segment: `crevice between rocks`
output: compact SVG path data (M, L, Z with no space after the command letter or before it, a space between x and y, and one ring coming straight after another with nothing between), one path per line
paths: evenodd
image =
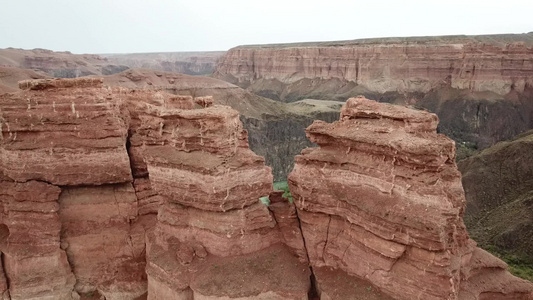
M298 221L298 227L302 238L303 244L304 249L308 263L308 266L311 273L310 278L310 289L308 293L308 299L311 300L319 299L319 296L318 291L316 285L316 280L312 265L310 260L306 242L305 237L303 233L301 222L301 220L299 216L299 211L296 207L296 205L295 204L296 212L296 217ZM290 191L290 186L289 188L289 193ZM328 225L328 229L329 231L329 227Z

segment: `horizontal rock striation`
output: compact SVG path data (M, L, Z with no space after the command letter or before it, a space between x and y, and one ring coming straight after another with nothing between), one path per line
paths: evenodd
M209 99L203 96L212 96L214 104L229 106L238 111L244 128L248 131L250 149L255 153L264 157L267 165L271 167L275 181L285 181L288 174L294 165L293 158L304 148L312 145L306 138L304 129L317 119L331 122L337 120L342 103L335 101L304 100L293 103L287 104L258 96L232 84L210 77L194 76L141 69L132 69L118 74L104 77L104 85L117 86L135 89L146 89L166 92L177 95L189 95L203 106L209 105ZM133 120L135 112L131 112ZM130 147L130 154L134 149ZM147 95L147 99L153 98Z
M348 41L292 44L239 46L229 50L219 63L214 76L244 88L259 95L284 102L291 102L307 98L345 101L349 97L361 95L384 102L412 105L425 108L437 114L441 120L440 131L457 141L466 143L467 148L485 148L499 141L508 139L532 127L533 97L533 33L512 35L421 37L403 38L368 39Z
M329 267L368 281L395 299L532 299L533 284L509 275L504 263L475 246L475 242L469 239L462 219L465 203L460 174L455 164L455 149L453 141L435 132L438 120L434 114L375 102L361 97L349 99L341 111L341 121L330 123L317 121L307 128L308 138L321 147L305 149L296 159L295 168L289 176L289 185L296 204L307 251L313 269ZM318 282L329 281L320 277L320 273L315 273Z
M392 92L427 92L437 85L447 81L453 88L477 91L490 91L503 96L513 90L522 92L526 85L533 84L531 80L533 63L533 38L530 34L499 36L452 36L417 38L403 38L373 39L317 43L241 46L229 50L219 63L214 76L245 85L259 85L270 80L276 80L282 84L294 83L304 79L335 79L362 85L370 91L381 93Z
M132 118L125 107L128 99L136 97L150 101L161 98L153 92L133 96L128 90L103 88L101 78L23 81L19 86L25 90L15 94L5 94L0 97L0 200L3 208L0 223L3 239L1 243L5 274L11 299L75 299L89 295L100 295L108 299L133 299L147 294L147 281L145 271L145 234L153 228L159 202L147 178L133 178L127 149L129 128Z
M61 192L60 188L43 182L32 180L23 183L19 182L14 182L8 178L2 178L0 172L0 198L2 209L0 220L2 231L1 250L3 258L3 267L9 290L4 293L4 299L71 299L78 294L73 295L73 288L76 281L69 265L65 251L60 248L60 239L61 223L58 213L59 209L58 198ZM6 298L7 294L11 298Z
M164 200L157 217L158 222L149 246L147 267L149 299L306 299L310 283L308 270L303 252L303 243L297 222L283 221L284 226L278 226L275 216L258 200L271 194L273 180L270 169L264 165L264 160L248 149L248 142L237 112L229 107L215 105L201 109L177 109L160 107L147 109L145 114L140 116L141 125L137 131L143 144L143 153L152 186ZM275 281L286 271L297 284ZM279 227L295 230L295 236L282 235ZM286 269L278 269L275 263L278 259L286 264ZM278 213L279 218L292 217L289 213ZM291 240L288 248L284 245L287 239ZM269 257L273 263L265 262L265 257ZM249 262L242 266L240 261ZM280 206L280 211L287 211Z
M77 80L57 80L49 81L45 79L21 84L31 86L29 90L12 95L0 96L1 108L0 126L2 133L2 147L0 147L0 167L7 176L17 181L36 180L44 181L57 185L79 185L127 182L133 180L126 150L127 124L121 114L118 103L114 102L110 92L103 88L100 80L85 79Z

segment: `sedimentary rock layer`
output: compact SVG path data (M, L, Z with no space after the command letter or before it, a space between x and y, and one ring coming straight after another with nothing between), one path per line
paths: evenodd
M461 148L485 148L499 141L509 139L531 127L533 107L533 33L512 35L393 38L314 43L240 46L229 50L220 62L214 76L240 86L259 95L284 102L291 102L307 98L345 101L349 97L361 95L384 102L389 102L426 108L438 115L441 120L440 131L457 141L466 143Z
M98 292L108 299L134 299L146 293L147 285L145 270L145 232L152 227L155 220L155 215L139 217L139 202L131 183L88 187L72 187L64 188L59 198L59 212L62 228L61 240L77 279L76 290L81 293Z
M240 46L229 50L219 63L215 75L221 78L227 78L232 82L248 85L258 84L262 81L276 80L282 84L293 83L303 79L336 79L362 85L369 90L380 93L396 91L401 92L427 92L434 87L448 81L452 88L476 91L490 91L503 96L513 90L523 91L526 85L532 85L533 65L533 35L529 33L520 35L490 36L463 36L411 38L370 39L362 40L316 43L245 46Z
M36 180L44 181L57 185L81 185L128 182L132 179L128 156L126 150L127 125L121 114L118 103L112 101L111 93L102 87L100 79L33 81L21 83L31 89L12 95L0 96L1 108L0 128L2 135L2 147L0 147L0 167L7 176L17 181Z
M73 288L76 281L69 265L65 251L60 248L60 239L61 223L58 214L59 209L58 198L61 191L58 187L46 183L35 181L28 181L24 183L14 182L0 176L0 197L2 212L0 220L2 231L1 249L3 258L3 268L9 283L9 291L10 299L73 299Z
M0 198L2 209L0 225L3 266L11 299L77 299L81 296L101 295L107 299L132 299L146 294L147 286L145 271L145 234L153 227L159 199L151 189L150 181L145 176L133 180L127 148L127 140L131 117L127 108L128 101L136 97L151 102L158 100L162 103L173 95L165 97L152 92L135 94L125 90L103 88L101 79L86 78L73 80L41 80L19 82L23 92L0 96Z
M436 133L437 119L434 114L375 102L359 97L349 99L342 110L340 121L329 124L317 121L307 128L307 136L321 147L306 149L297 157L295 167L289 178L289 186L294 197L309 258L313 267L330 267L367 280L395 299L486 299L487 295L500 299L528 299L532 296L533 286L526 281L514 277L505 271L505 263L475 247L475 242L469 239L462 219L465 201L459 173L455 164L455 149L453 141ZM314 273L320 283L319 274Z
M293 167L293 158L304 148L312 145L306 138L304 129L317 119L324 120L330 122L337 120L339 111L342 103L334 101L304 100L293 103L286 104L256 95L234 85L212 77L192 76L180 74L141 69L132 69L118 74L104 77L104 84L114 86L138 89L160 90L177 95L188 95L194 98L205 96L213 96L214 104L229 106L238 111L244 128L248 131L250 148L255 153L264 157L267 165L271 167L275 181L285 181L287 175ZM138 113L131 111L133 121ZM131 142L135 145L136 139L132 137ZM154 98L148 95L142 98ZM135 150L130 147L130 154Z
M310 283L301 234L294 213L280 203L277 215L283 225L279 227L274 216L259 199L272 193L272 177L270 169L264 165L264 160L248 149L247 133L243 130L237 111L227 107L216 105L201 109L176 109L163 107L146 109L144 115L140 115L141 124L137 131L152 186L164 200L157 217L157 224L149 244L147 264L149 299L306 299ZM280 274L291 274L291 283L279 281ZM275 266L277 259L287 266L280 269Z

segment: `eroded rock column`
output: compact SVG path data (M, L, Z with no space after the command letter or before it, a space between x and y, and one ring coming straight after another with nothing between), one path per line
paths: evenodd
M137 132L143 137L144 149L143 153L152 186L163 197L164 202L158 214L158 222L149 246L147 271L149 286L148 299L306 299L309 286L309 271L304 260L299 260L292 247L285 246L277 222L266 206L259 201L260 197L268 196L272 191L272 177L270 168L264 165L264 160L248 149L247 137L236 111L226 106L211 106L203 109L150 108L144 116L139 116L143 123ZM283 278L291 278L289 283Z
M367 281L371 290L374 286L395 299L531 299L532 284L512 276L506 271L504 263L475 246L475 242L469 239L462 220L465 201L459 173L455 164L455 149L453 141L436 133L437 116L426 112L376 102L359 97L349 99L341 111L341 120L330 124L318 120L307 128L307 136L320 147L305 149L296 159L296 165L289 177L289 185L297 206L308 255L323 299L346 299L347 295L338 294L328 282L332 282L331 273L335 276L353 276Z

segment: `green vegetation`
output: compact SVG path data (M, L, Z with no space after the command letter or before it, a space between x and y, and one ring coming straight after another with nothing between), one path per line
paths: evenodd
M456 161L460 161L461 160L469 157L477 153L478 149L476 144L475 143L467 142L463 142L457 141L456 144Z
M268 206L270 205L270 201L269 196L263 196L265 197L260 197L259 200L264 204Z
M527 280L533 281L533 261L525 256L518 255L509 253L496 247L496 246L485 246L484 249L503 260L507 263L509 267L509 271L514 275Z
M278 182L274 182L274 190L277 190L284 191L284 193L282 196L283 198L288 199L289 203L293 203L293 198L289 190L289 189L287 181L280 181Z

